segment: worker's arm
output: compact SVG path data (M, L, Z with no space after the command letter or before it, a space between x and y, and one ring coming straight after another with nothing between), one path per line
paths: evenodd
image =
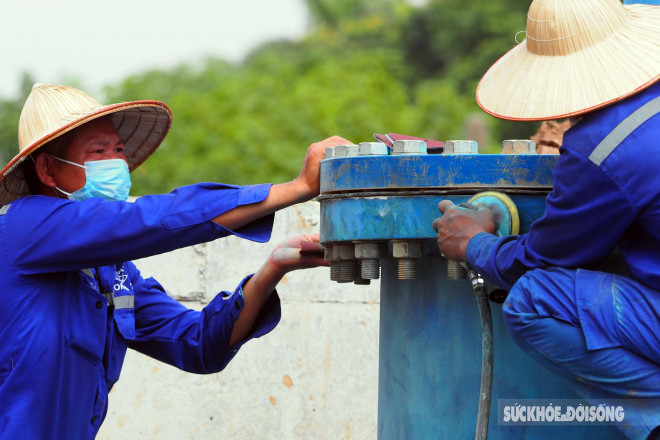
M340 145L353 144L344 138L337 136L333 136L322 141L310 145L305 156L301 172L295 180L285 183L273 185L265 200L256 203L241 205L214 218L214 222L230 230L235 231L245 225L285 207L312 199L319 194L320 186L319 180L320 176L320 163L323 159L327 148Z
M486 278L504 288L509 288L529 269L550 267L587 268L595 265L610 254L626 229L635 220L636 212L618 186L599 168L582 155L569 149L562 148L562 155L553 170L553 191L547 196L544 216L532 224L528 234L498 238L482 227L475 215L476 211L464 210L455 211L451 209L454 227L445 229L439 220L442 242L441 251L451 258L467 262Z
M247 340L260 337L271 331L280 320L280 301L274 287L285 274L293 270L322 265L327 265L320 252L322 248L318 243L318 235L300 235L286 240L277 247L257 273L242 280L235 291L222 291L200 311L189 309L165 293L164 288L153 278L143 278L132 263L125 263L125 267L130 276L130 285L134 290L135 305L134 314L135 324L128 322L130 328L135 328L135 337L130 340L130 347L147 355L187 371L201 374L221 371L231 360ZM319 253L307 252L301 256L300 249L304 242L306 251L317 249Z
M13 267L25 274L60 272L107 265L137 259L212 240L232 234L259 242L269 241L272 224L272 213L281 208L313 197L319 193L320 162L329 146L349 142L336 136L309 146L300 175L292 182L273 186L269 184L241 187L207 182L178 188L168 194L141 196L134 202L112 202L93 197L79 202L52 197L36 196L22 198L8 205L4 215L4 232L7 238L7 254Z
M311 235L305 234L287 239L278 246L263 265L247 282L243 287L244 301L244 306L234 324L230 340L230 346L242 341L250 334L257 319L270 295L274 292L276 286L286 273L294 270L315 267L329 264L323 259L323 248L318 244L319 238L318 234ZM300 250L303 243L314 243L318 248L318 253L301 254Z

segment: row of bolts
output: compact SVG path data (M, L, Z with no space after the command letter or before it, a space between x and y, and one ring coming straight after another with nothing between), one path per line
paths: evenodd
M388 243L370 241L366 242L344 243L325 246L325 260L330 262L330 279L339 283L370 284L370 281L380 277L380 260L388 257ZM398 280L414 280L417 276L417 261L422 255L422 243L418 241L391 240L392 251L391 256L398 261ZM459 263L449 260L447 268L447 275L450 280L466 278L467 270Z
M357 242L352 243L338 243L325 245L325 260L330 262L330 280L341 283L370 284L371 279L380 279L380 260L388 256L388 243L378 242ZM391 155L422 155L427 154L426 142L419 140L399 140L394 142L391 152L385 143L377 142L364 142L357 145L338 146L326 149L325 159L360 156ZM398 280L415 280L417 275L417 259L421 257L421 241L391 240L392 248L392 257L398 261ZM460 154L478 154L478 143L472 140L450 140L444 142L443 155ZM531 140L504 140L501 154L536 154L536 143ZM447 275L449 279L462 279L467 277L467 269L458 262L448 260Z
M325 150L325 159L360 156L399 155L423 155L427 154L427 146L425 141L421 140L398 140L393 143L391 151L386 144L379 142L363 142L357 145L343 145L329 148ZM463 154L473 155L478 154L478 143L473 140L446 140L444 144L442 155L454 155ZM518 155L529 154L536 154L536 143L532 140L524 139L522 140L504 140L502 143L502 149L501 154L514 154Z

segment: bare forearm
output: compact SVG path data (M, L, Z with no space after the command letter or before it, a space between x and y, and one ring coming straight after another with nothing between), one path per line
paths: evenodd
M245 339L250 333L266 301L284 275L284 273L275 266L269 258L259 270L247 282L243 287L243 292L245 300L244 306L234 324L230 339L230 345L233 345Z
M239 206L214 218L213 221L222 226L230 230L236 230L260 218L273 213L278 210L289 206L309 200L313 196L306 187L295 180L294 181L273 185L267 197L262 202Z

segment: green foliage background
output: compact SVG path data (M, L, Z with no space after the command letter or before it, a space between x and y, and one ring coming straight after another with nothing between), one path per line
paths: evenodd
M513 35L524 28L529 0L432 0L422 7L413 7L402 0L306 0L307 5L316 23L305 38L297 42L276 41L261 46L238 65L214 58L183 64L173 69L147 71L106 87L103 96L95 97L105 103L139 99L154 99L166 102L174 113L173 128L162 146L133 176L133 195L169 191L177 186L208 180L237 184L287 181L297 176L306 148L310 143L338 134L356 143L371 140L374 132L396 132L442 140L464 138L467 118L480 117L488 128L488 136L480 147L482 151L495 151L503 138L527 138L536 131L537 124L500 121L485 114L476 105L474 94L479 79L492 63L514 45ZM21 108L34 80L26 73L19 98L15 100L0 100L0 159L6 163L17 153L16 129Z

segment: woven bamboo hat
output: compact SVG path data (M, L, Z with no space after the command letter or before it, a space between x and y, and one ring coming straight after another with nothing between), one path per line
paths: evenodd
M526 39L503 56L488 70L479 83L476 94L478 103L486 112L503 119L520 120L538 120L557 119L580 114L608 105L640 91L660 79L660 6L636 4L624 6L619 0L533 0L528 13Z
M150 100L126 102L109 105L102 105L87 94L72 87L39 84L35 84L23 107L20 117L18 131L19 153L4 168L0 173L0 205L30 194L21 165L29 155L49 142L86 123L101 117L109 115L125 145L124 152L128 158L129 170L132 171L148 158L162 142L171 126L172 118L171 111L164 103Z

